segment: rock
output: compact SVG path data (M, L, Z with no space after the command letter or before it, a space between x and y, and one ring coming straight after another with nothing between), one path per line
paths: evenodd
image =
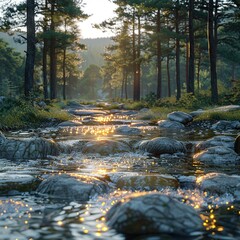
M53 141L42 138L35 137L31 138L19 139L10 139L6 138L2 135L0 135L0 158L13 159L11 160L20 159L40 159L45 158L49 155L58 155L59 153L59 149L57 144Z
M102 115L106 115L107 113L107 112L99 110L89 109L86 109L82 110L70 110L69 113L70 113L77 116L91 116Z
M217 146L222 147L234 149L234 138L230 136L218 136L211 138L196 145L196 151L198 152L204 150L208 148Z
M199 109L195 111L189 113L192 117L196 117L206 112L207 111L201 110L203 109Z
M39 181L32 176L31 175L23 174L15 174L6 172L4 173L0 173L0 190L1 194L6 193L7 193L10 191L17 191L28 192L36 189L37 184Z
M195 231L203 230L203 223L197 212L190 206L188 206L171 197L157 193L153 193L149 194L145 194L137 197L131 196L123 201L118 203L111 208L106 217L108 226L115 229L117 232L125 234L156 234L165 233L185 236L190 234Z
M238 135L235 140L234 143L234 149L237 154L240 154L240 135Z
M158 156L162 154L172 154L181 152L184 153L186 152L186 148L185 146L182 142L172 139L165 137L159 137L151 140L142 141L139 145L139 149L146 151L156 156Z
M226 105L228 106L224 106L218 107L210 110L208 111L221 112L227 112L240 110L240 105Z
M193 121L193 117L189 114L183 112L177 111L175 112L169 113L167 116L168 120L179 122L183 124L186 124L192 121Z
M160 120L159 122L158 120L158 125L160 128L175 129L182 129L186 127L182 124L182 123L174 121L166 120Z
M222 194L229 193L233 195L239 199L240 197L240 176L236 175L229 175L222 173L209 173L205 175L198 178L197 177L196 183L199 188L203 191L207 192L211 194Z
M61 199L70 200L70 201L74 200L79 201L88 201L92 197L93 197L97 194L102 194L108 192L108 185L104 182L95 177L87 176L76 174L67 175L66 173L62 175L57 175L50 177L42 182L37 189L37 193L42 194L46 194L50 197Z
M106 155L118 153L123 152L128 152L131 150L129 146L125 143L112 140L97 140L86 143L83 147L82 150L83 153L92 153L96 154L97 153L101 155Z
M194 155L192 159L197 160L201 162L209 164L218 165L220 166L228 163L231 164L236 164L240 159L240 158L235 151L229 148L218 146L214 147L211 147L199 153Z
M83 124L81 122L71 121L66 121L61 123L57 126L60 127L75 127L80 126Z
M147 122L143 122L139 121L141 122L137 121L139 122L132 122L130 126L133 127L142 127L149 126L149 123Z
M179 176L178 179L179 183L181 188L194 189L196 186L196 177L194 176Z
M221 120L217 122L218 123L213 124L211 128L212 130L223 131L227 130L240 129L240 122L238 121L231 121Z
M140 175L136 173L136 176L132 175L128 176L128 175L120 177L116 183L116 187L121 189L128 190L144 190L148 191L155 190L160 190L163 188L167 187L174 188L178 188L179 186L177 179L169 175Z
M126 124L125 126L121 126L116 128L115 131L115 132L119 134L130 135L136 135L141 133L141 130L137 128L127 126Z

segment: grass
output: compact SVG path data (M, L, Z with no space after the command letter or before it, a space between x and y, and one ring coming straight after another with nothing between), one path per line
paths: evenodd
M41 108L37 106L33 106L30 102L27 102L23 100L6 100L0 107L0 129L18 129L28 127L37 127L46 122L50 122L50 119L55 119L60 122L65 121L71 119L71 117L66 111L62 111L60 106L48 104L46 108Z
M209 111L202 114L195 118L195 121L210 120L224 120L235 121L235 120L239 121L240 119L240 110L235 110L237 111L222 112L218 112L212 111L214 112Z

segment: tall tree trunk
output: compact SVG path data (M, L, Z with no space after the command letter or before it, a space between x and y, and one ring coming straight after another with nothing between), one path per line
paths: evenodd
M141 26L140 15L137 16L138 22L138 38L137 55L137 62L136 71L137 69L136 73L137 75L136 90L136 101L140 101L140 89L141 73L141 58L140 60L141 56Z
M66 47L64 47L63 54L63 67L62 65L63 69L62 69L63 71L63 99L66 100Z
M216 62L216 44L217 46L216 40L214 36L214 18L213 14L214 10L214 5L213 0L209 0L208 13L208 43L209 55L210 65L211 85L211 99L213 103L217 103L218 101L218 90L217 81Z
M132 62L133 60L133 100L136 101L137 101L137 72L136 55L136 42L135 25L135 13L133 13L132 22L132 42L133 54L132 58L133 56Z
M44 95L44 99L47 99L48 97L48 89L47 72L47 62L48 46L48 39L45 37L44 36L43 43L43 47L42 68L43 85ZM47 29L47 20L45 15L44 20L43 32L46 33ZM47 0L45 0L45 7L47 10Z
M55 10L55 0L52 0L51 3L51 23L50 28L52 36L51 35L50 44L50 98L52 99L56 99L57 97L57 82L56 77L57 69L57 60L56 49L56 45L55 26L55 22L54 18Z
M170 71L170 58L168 53L167 58L167 72L168 86L168 97L171 97L171 86Z
M128 74L126 68L125 70L125 84L124 88L125 92L125 99L128 99Z
M199 54L197 66L197 84L198 94L200 91L200 73L201 59L201 54L199 49Z
M162 58L161 60L162 56L161 42L160 38L161 26L161 22L160 9L158 9L157 12L157 45L157 97L159 100L162 96Z
M35 5L35 1L33 0L27 0L26 5L27 3L27 49L26 58L25 73L24 92L26 97L30 97L31 93L33 93L34 79L34 75L35 55L35 22L34 15Z
M187 91L189 93L193 93L194 95L194 80L195 74L194 57L195 59L194 50L194 29L193 25L194 17L193 18L194 10L194 0L189 0L189 44L190 48L189 65L189 85Z
M180 34L179 27L179 0L177 0L176 10L175 13L175 17L176 39L176 77L177 93L176 98L178 101L181 97L181 91L180 74L180 47L179 32Z
M185 29L186 39L185 43L186 53L186 65L185 69L186 81L186 87L188 93L189 87L189 36L187 34L188 30L188 26L187 19L186 17L185 24Z

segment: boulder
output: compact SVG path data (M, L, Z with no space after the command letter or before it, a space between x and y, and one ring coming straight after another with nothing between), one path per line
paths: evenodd
M183 124L186 124L192 121L193 121L193 117L191 115L184 112L177 111L175 112L169 113L167 116L168 120L179 122Z
M224 147L218 146L214 147L211 147L199 153L194 155L192 159L197 160L201 162L214 165L218 165L220 166L226 164L236 164L240 159L240 158L236 152L232 149Z
M181 129L185 128L184 124L183 124L179 122L167 120L159 120L161 121L157 121L159 122L157 123L160 128L173 129Z
M95 154L97 153L101 155L106 155L124 152L128 152L131 150L127 143L111 140L94 140L96 141L91 141L87 143L83 146L82 151L84 153L91 153Z
M73 121L67 121L63 122L59 124L58 123L58 127L75 127L80 126L83 124L81 122Z
M204 150L208 148L217 146L222 147L234 149L234 138L230 136L216 136L212 138L211 138L196 145L196 151L198 152Z
M240 135L238 135L235 140L234 143L234 149L237 154L240 154Z
M17 174L5 172L6 173L0 173L0 190L1 194L3 193L7 193L10 191L16 190L19 191L28 192L36 189L37 183L39 183L39 181L37 179L30 175L26 174Z
M108 184L94 177L75 174L68 175L64 174L62 175L58 175L52 176L42 182L37 189L37 193L47 195L54 198L63 199L73 201L73 200L80 201L88 201L92 197L98 194L106 193L108 190Z
M107 112L100 110L89 109L86 109L82 110L69 110L69 114L70 113L77 116L91 116L102 115L106 115L107 113Z
M128 176L128 175L120 177L117 181L116 183L116 187L121 189L128 190L147 190L145 191L160 190L166 187L174 188L178 188L179 186L177 179L169 175L158 175L154 174L150 175L140 175L136 173L136 176L132 175Z
M150 194L145 194L135 197L134 195L118 203L111 208L106 217L108 226L115 229L117 232L125 234L159 234L164 233L185 236L189 235L193 232L203 230L203 223L197 212L190 206L186 205L171 197L157 193L152 193Z
M57 155L59 154L59 150L58 146L54 141L45 139L43 138L36 137L20 139L10 139L6 138L2 133L0 136L0 158L13 159L11 160L20 159L40 159L45 158L49 155Z
M239 199L240 197L240 176L236 175L229 175L222 173L209 173L205 175L198 178L197 177L196 183L200 190L207 192L211 194L224 194L229 193L233 195Z
M236 129L240 129L240 122L238 121L231 121L221 120L217 122L218 123L213 124L211 128L212 130L221 131L232 130Z
M116 128L115 131L117 134L132 135L137 135L141 133L141 130L137 128L133 127L130 127L126 125L125 126L121 126Z
M186 148L185 146L182 142L172 139L165 137L158 137L151 140L147 140L143 141L139 144L139 149L142 150L146 151L156 156L158 156L162 154L169 154L180 153L184 153L186 152Z

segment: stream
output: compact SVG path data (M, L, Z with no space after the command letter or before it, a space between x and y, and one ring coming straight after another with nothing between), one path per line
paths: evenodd
M73 150L65 152L56 157L50 156L42 160L11 161L4 159L0 159L0 173L25 174L32 176L40 181L47 179L50 175L73 174L80 174L86 176L95 176L109 183L110 189L107 193L95 194L88 202L80 202L76 200L69 201L50 197L38 193L34 191L22 191L12 190L7 193L0 193L0 240L74 240L107 239L116 240L128 239L145 240L178 239L220 239L225 240L240 239L240 204L231 194L217 195L210 195L198 189L193 183L194 179L208 173L215 172L230 174L239 174L240 164L217 166L213 166L194 161L191 155L164 155L159 158L133 149L131 151L104 155L78 152ZM173 236L166 234L128 236L117 232L106 225L106 213L116 202L120 201L133 192L137 194L146 191L160 192L167 195L177 197L183 202L195 208L203 220L205 230L199 234L194 232L188 237ZM125 142L132 146L140 140L146 140L158 137L168 137L181 141L197 143L217 135L224 135L236 137L238 131L217 132L205 127L195 129L188 127L183 130L162 130L146 121L139 121L123 112L113 116L81 117L76 118L76 123L81 121L82 125L70 127L70 126L37 130L46 138L54 137L55 141L66 146L72 146L76 143L83 143L94 140L113 140ZM136 176L140 176L161 174L175 177L180 183L180 187L176 188L165 187L154 189L146 185L123 187L125 186L116 187L112 179L124 176ZM116 133L116 127L132 123L140 130L140 134L126 134ZM15 131L6 133L6 136L22 138L31 136L31 131ZM145 124L138 126L140 122Z

